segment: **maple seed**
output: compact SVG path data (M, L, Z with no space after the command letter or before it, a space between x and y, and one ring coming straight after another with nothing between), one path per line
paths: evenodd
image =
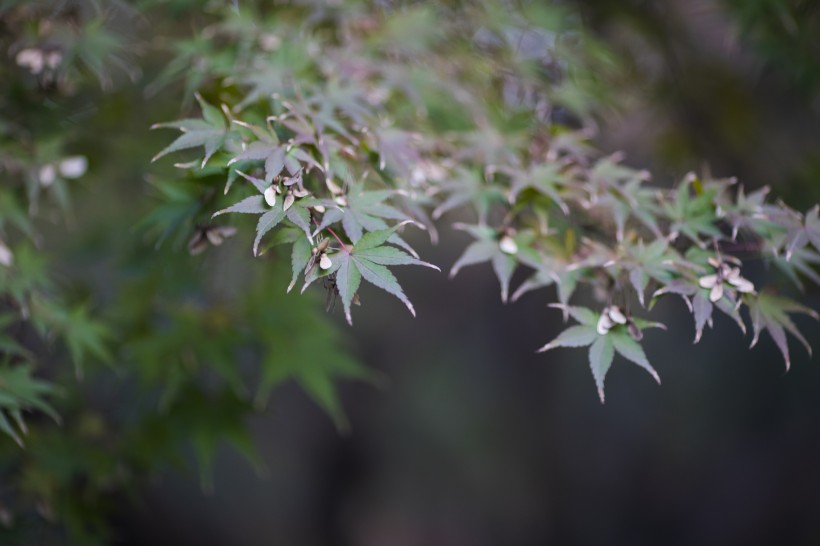
M614 323L608 315L607 313L603 313L599 319L596 328L597 333L600 335L605 335L608 333L609 329L613 327Z
M325 181L327 187L333 195L339 195L343 193L342 188L337 184L335 182L332 178L328 177Z
M742 293L754 293L754 284L740 276L740 269L737 267L732 267L725 263L713 258L709 258L709 263L717 270L716 273L703 276L699 278L698 284L701 288L710 289L709 300L713 303L717 302L723 297L724 291L724 282L728 283L730 287Z
M6 267L11 267L13 264L13 253L6 245L1 239L0 241L0 264Z
M266 189L264 193L264 198L266 203L271 207L275 206L276 198L276 189L274 185L272 185Z
M627 323L627 318L617 306L610 306L609 309L609 315L615 323L619 324L623 324Z
M213 226L209 225L205 226L198 225L195 230L194 234L188 243L187 247L190 255L196 255L204 252L207 248L209 243L214 246L218 246L222 244L226 238L231 237L236 234L237 230L234 226Z
M506 235L499 241L499 247L501 251L507 254L513 255L517 254L518 250L517 244L513 238L507 235Z
M286 211L292 206L295 200L295 198L292 192L290 191L289 190L284 199L284 204L283 209Z
M42 72L45 62L44 55L42 51L32 48L28 48L20 51L15 58L17 64L22 67L28 68L32 74L36 75Z
M48 164L41 167L38 173L38 177L42 187L49 187L55 180L57 176L57 171L54 165Z
M85 156L73 156L64 159L59 163L58 168L61 175L66 178L73 179L81 177L87 170L88 162Z
M603 311L596 326L596 330L599 335L606 335L610 329L619 324L621 325L626 324L629 322L627 318L618 306L608 306Z
M319 265L322 270L326 270L330 268L332 266L332 262L330 258L325 254L322 254L319 263Z

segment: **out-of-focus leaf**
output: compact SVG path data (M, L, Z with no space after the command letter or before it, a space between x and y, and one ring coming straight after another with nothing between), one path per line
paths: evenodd
M202 146L204 150L204 156L200 166L204 168L209 159L223 146L228 133L226 124L219 110L205 101L200 95L195 96L201 107L204 119L189 119L173 122L156 124L151 128L174 128L180 130L183 134L154 157L153 162L168 154L178 151Z
M775 343L783 356L787 371L791 363L786 333L792 334L806 349L811 354L811 346L790 318L789 314L807 314L816 320L820 319L815 311L790 299L765 292L755 295L747 295L744 299L749 307L754 333L751 347L757 344L761 332L766 331Z

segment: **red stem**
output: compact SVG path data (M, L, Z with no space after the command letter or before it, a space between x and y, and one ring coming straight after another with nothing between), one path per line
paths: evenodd
M325 229L330 232L339 243L341 247L346 253L350 254L349 250L339 237L330 227L326 227Z
M337 241L341 246L342 250L343 250L350 255L350 251L337 234L328 226L325 229L330 232ZM313 217L314 226L315 224L318 228L320 226L319 225L318 221L314 218Z

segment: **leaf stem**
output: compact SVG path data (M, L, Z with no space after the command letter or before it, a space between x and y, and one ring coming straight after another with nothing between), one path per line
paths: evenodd
M347 247L341 240L339 236L328 226L323 229L329 231L341 246L341 247L346 253L350 254L350 250ZM316 219L312 217L313 223L319 228L319 223Z
M326 227L325 229L330 232L339 243L341 247L346 253L350 254L350 250L347 247L341 240L337 234L330 227Z

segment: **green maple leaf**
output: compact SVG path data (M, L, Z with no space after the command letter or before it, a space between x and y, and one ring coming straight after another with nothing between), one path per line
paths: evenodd
M766 198L771 188L766 187L761 188L747 195L744 187L740 186L734 201L722 206L725 218L732 228L732 240L736 240L737 236L741 229L746 229L752 231L765 238L769 237L772 229L778 225L765 215L766 203Z
M817 249L820 250L820 206L815 206L807 212L802 219L797 212L792 219L793 224L789 227L785 243L786 259L791 259L793 252L803 248L810 243Z
M753 340L750 347L754 347L757 343L761 332L766 331L775 343L783 356L787 371L790 367L790 357L787 339L787 332L799 340L811 356L812 351L810 345L791 320L789 313L796 313L809 315L816 320L820 318L816 312L790 299L770 294L765 292L754 295L748 295L743 299L749 308L754 332Z
M292 278L287 288L287 292L290 292L295 285L299 276L306 268L312 256L313 245L307 239L300 237L293 243L291 256L292 268Z
M92 318L85 306L67 307L42 297L32 298L32 306L37 316L34 321L35 327L44 335L50 332L55 332L59 334L65 343L75 367L75 373L79 379L83 376L85 364L90 357L102 362L110 362L112 358L108 345L108 341L111 336L110 330L101 322Z
M511 297L511 301L515 302L526 293L555 284L560 304L567 304L575 291L579 280L583 275L583 270L574 266L572 259L567 257L566 244L561 244L555 239L541 239L540 243L547 246L547 252L540 251L530 247L528 252L517 253L517 257L522 264L535 269L533 273L519 285Z
M335 281L348 323L352 325L351 308L353 299L359 288L362 279L395 296L404 303L413 316L415 316L413 305L404 293L388 266L405 265L420 265L441 271L438 267L413 257L400 249L386 245L398 228L412 221L406 221L391 228L367 232L351 247L344 247L339 251L329 255L332 265L326 271L318 272L316 267L306 278L302 292L316 279L335 274Z
M187 119L174 122L155 124L151 128L176 128L184 133L151 160L155 161L169 153L201 146L204 148L205 154L200 164L203 168L212 155L223 146L228 135L228 129L223 116L219 109L209 104L197 93L196 98L200 105L204 119Z
M636 292L641 305L645 306L645 295L650 279L653 279L662 285L666 284L674 280L674 274L677 269L677 265L683 262L683 258L671 247L665 239L659 239L647 245L640 239L637 244L625 245L626 257L618 262L613 270L613 278L622 270L628 271L629 280Z
M53 407L45 399L55 394L55 388L49 384L33 377L31 365L10 366L5 364L0 367L0 430L10 436L21 446L23 445L21 434L25 434L27 429L21 412L36 409L43 412L59 423L60 419Z
M656 237L662 237L655 217L656 203L656 192L652 189L644 187L643 183L648 180L650 173L629 168L620 164L620 153L597 160L588 175L587 189L589 193L588 203L611 211L616 227L616 240L623 241L627 222L631 216L651 230Z
M333 110L337 110L343 113L354 122L360 125L364 125L368 117L371 116L371 110L363 93L361 87L346 84L342 85L339 81L334 79L329 81L323 90L314 97L312 103L326 105L325 107Z
M784 272L789 278L801 291L805 288L800 278L800 274L808 278L815 284L820 285L820 277L815 268L820 262L820 253L807 246L799 246L790 250L788 256L776 255L772 258L776 266Z
M561 208L565 214L569 214L569 210L561 195L563 189L571 175L562 172L562 165L555 163L532 164L528 169L511 171L512 179L509 198L510 203L514 203L522 191L527 188L531 188L548 197Z
M496 203L505 203L506 199L501 188L496 185L487 183L478 172L463 168L459 168L444 181L437 185L440 193L447 195L432 213L432 218L436 220L449 211L456 209L464 205L471 204L477 212L479 223L484 223L492 205Z
M526 248L531 241L532 234L527 232L521 232L509 238L514 242L515 252L511 252L512 248L503 249L497 231L486 226L476 225L454 224L454 228L466 231L472 235L476 240L468 246L452 267L450 273L450 278L455 277L462 267L488 262L492 264L493 269L500 284L502 301L506 303L508 299L510 281L518 263L516 256L518 249Z
M238 112L250 105L264 99L277 95L288 97L293 94L293 84L295 76L311 66L311 59L301 41L292 41L287 39L282 41L281 46L274 51L266 53L265 62L255 63L242 71L238 79L242 83L241 87L248 90L246 94L233 110Z
M595 380L601 402L605 402L604 381L613 360L615 352L646 370L660 385L660 378L648 360L640 344L630 336L626 325L616 325L604 334L598 332L597 325L601 315L587 308L557 304L552 307L560 308L580 323L566 329L550 342L537 351L543 352L560 347L590 347L588 355L591 370ZM637 319L633 319L640 328L662 327L662 325Z
M544 261L531 276L521 283L510 298L513 303L528 292L556 284L559 302L567 305L577 287L578 281L582 274L580 270L567 269L566 265L559 262Z
M381 171L388 167L404 175L411 171L413 166L419 164L421 157L418 150L417 137L412 132L392 128L382 128L375 132L375 146L379 155L379 166Z
M367 232L383 230L389 227L386 220L410 221L409 216L386 201L397 194L392 190L366 190L361 182L354 182L347 173L346 182L348 190L344 197L344 207L327 211L318 227L317 231L340 221L348 238L355 243ZM409 252L415 257L419 256L412 247L395 233L390 236L389 242L400 246Z
M245 198L231 206L216 212L211 217L215 217L227 213L260 214L256 229L256 235L253 246L254 257L259 255L259 247L263 237L286 218L294 225L305 233L308 240L312 242L309 208L316 206L336 206L328 200L316 199L309 197L298 198L285 210L285 199L280 196L277 197L273 206L266 205L265 193L272 185L262 180L239 171L238 174L253 184L259 194Z
M673 199L664 202L663 207L666 215L672 222L669 230L673 233L681 233L697 245L704 245L700 237L714 238L722 235L717 226L716 204L721 188L715 185L703 187L698 178L692 175L684 179L678 188Z
M321 167L311 154L300 147L291 143L281 143L274 130L266 131L250 124L235 121L236 124L252 131L258 140L254 141L244 150L230 160L228 166L241 162L249 162L260 161L264 162L265 181L268 185L285 170L292 176L296 176L303 168L303 163L307 169L316 168L321 171Z

